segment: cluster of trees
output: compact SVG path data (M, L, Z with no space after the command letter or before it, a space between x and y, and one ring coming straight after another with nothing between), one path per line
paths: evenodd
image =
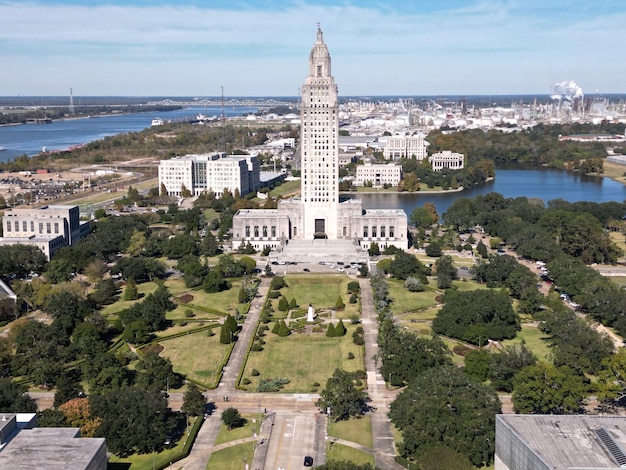
M403 158L400 162L402 166L403 173L403 177L398 186L398 191L418 191L423 183L429 188L440 187L445 190L452 189L457 189L460 187L469 187L485 181L495 175L495 162L485 159L467 160L465 168L459 170L449 169L443 169L439 171L432 170L431 165L426 158L420 161L410 158Z
M490 290L478 290L463 292L452 290L446 293L443 300L444 304L433 321L432 328L434 332L457 338L469 343L480 345L490 339L495 340L510 339L515 337L517 331L521 329L518 316L514 310L509 295L505 292Z
M526 163L562 168L565 162L578 162L582 160L604 158L607 154L604 145L598 142L563 141L558 138L562 135L585 134L624 134L624 124L603 123L598 125L575 123L566 124L540 124L531 128L517 132L505 132L498 130L468 130L450 133L437 130L430 133L427 138L431 145L429 151L436 152L446 149L465 154L470 162L485 159L501 163ZM581 167L580 171L586 170Z
M522 256L537 260L549 261L565 253L586 263L615 263L622 251L612 243L605 227L620 220L626 211L626 204L614 202L604 203L570 203L560 200L551 200L546 208L541 201L529 200L525 197L515 198L505 198L496 192L470 199L463 198L455 201L443 215L445 224L459 231L465 231L479 225L492 236L498 237Z
M447 347L438 337L422 338L400 329L393 321L389 308L390 301L387 284L383 275L378 274L372 278L372 288L379 321L379 357L382 361L382 373L391 384L406 387L391 405L390 416L393 422L403 433L401 452L403 456L426 463L435 455L442 454L448 462L452 459L451 468L470 468L470 463L476 466L489 465L493 458L495 438L495 414L500 413L500 402L494 391L452 365L450 352Z

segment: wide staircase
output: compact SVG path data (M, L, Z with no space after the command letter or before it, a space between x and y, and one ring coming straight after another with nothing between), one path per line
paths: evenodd
M368 251L361 251L359 246L355 244L353 240L342 239L338 240L317 239L313 240L290 240L283 250L276 258L280 261L313 262L326 261L324 262L334 263L341 261L348 263L367 262L368 258Z

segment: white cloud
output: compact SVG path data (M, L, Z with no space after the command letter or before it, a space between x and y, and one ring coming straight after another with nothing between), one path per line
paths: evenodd
M619 59L626 15L624 9L577 18L570 10L554 10L533 1L478 1L459 8L431 13L361 7L353 5L317 6L300 3L274 11L250 10L234 11L188 6L83 6L6 2L0 5L0 67L11 72L3 73L0 94L50 94L72 85L81 94L211 94L214 79L233 90L233 94L295 94L307 71L307 56L315 37L315 23L320 20L333 60L333 71L343 94L412 94L548 92L550 84L571 78L587 87L619 92L613 74L624 74L626 67Z

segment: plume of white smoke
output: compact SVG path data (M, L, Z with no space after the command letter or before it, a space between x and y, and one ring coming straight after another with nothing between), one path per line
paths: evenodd
M552 91L551 98L560 102L566 102L571 103L575 99L582 99L584 96L582 88L576 84L573 80L570 80L557 83L552 86Z

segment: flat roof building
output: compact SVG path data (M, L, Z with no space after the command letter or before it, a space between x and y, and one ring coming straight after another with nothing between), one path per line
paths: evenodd
M159 188L164 186L168 195L182 197L183 187L190 191L193 196L212 191L216 197L222 197L225 188L232 192L238 191L242 196L251 192L256 192L260 187L260 163L258 157L249 155L227 155L223 153L215 153L211 154L192 154L160 161L159 166Z
M402 175L402 166L399 164L380 164L366 163L363 165L357 165L356 170L355 186L365 186L368 182L374 187L381 187L387 184L393 186L397 186L401 179Z
M50 259L56 250L64 246L71 245L88 234L90 230L89 223L80 221L79 207L67 205L52 205L36 208L18 208L6 209L3 218L3 235L0 239L0 245L9 245L22 244L36 246Z
M105 438L81 438L79 428L31 428L37 420L23 423L18 422L19 414L11 413L0 413L0 468L5 469L86 470L107 470L106 442Z
M420 133L413 135L396 135L386 137L385 146L383 152L384 158L387 160L399 160L403 158L422 160L427 157L427 148L429 144L425 139L424 135Z
M626 416L576 415L516 415L502 414L496 417L495 470L528 470L619 469L626 467Z
M456 170L464 168L464 155L462 154L446 150L436 153L427 158L432 167L433 171L439 171L445 169L451 169Z

